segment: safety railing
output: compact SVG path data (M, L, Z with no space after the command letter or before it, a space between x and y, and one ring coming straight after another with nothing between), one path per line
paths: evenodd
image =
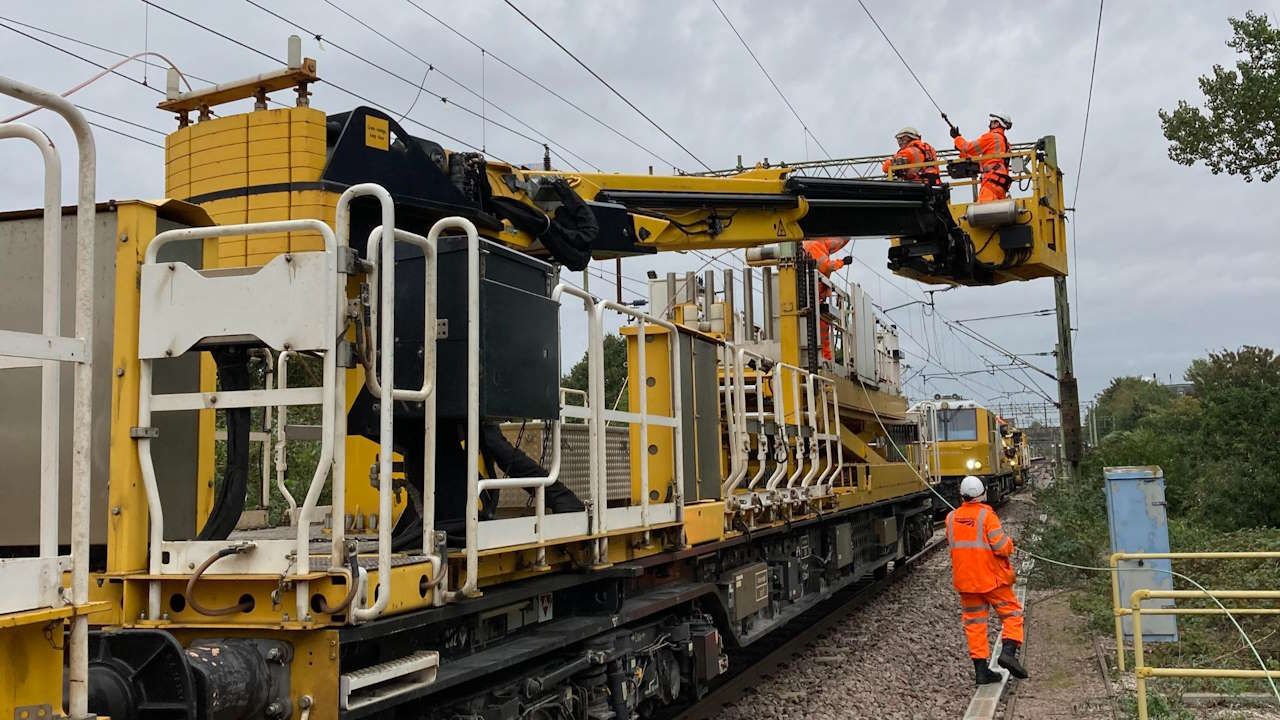
M1147 696L1147 681L1152 678L1205 678L1280 679L1280 671L1257 669L1154 667L1146 664L1142 618L1146 616L1209 616L1280 615L1280 607L1226 607L1220 604L1224 600L1280 600L1280 590L1175 590L1140 588L1130 594L1128 606L1123 606L1120 594L1120 572L1151 572L1145 568L1127 568L1120 565L1124 560L1145 563L1157 560L1280 560L1280 551L1247 551L1243 552L1219 552L1113 553L1110 563L1118 671L1125 672L1124 618L1130 618L1133 638L1135 686L1138 718L1144 720L1148 717ZM1144 607L1143 603L1152 600L1211 600L1214 607Z
M319 220L295 220L173 230L160 233L148 244L142 267L139 318L140 387L137 425L134 429L150 520L148 617L159 617L162 575L191 575L188 594L202 574L273 574L296 577L297 618L310 617L308 576L311 572L311 528L326 481L332 476L331 495L333 508L345 507L346 372L339 372L337 356L343 352L347 312L346 280L348 269L341 256L348 246L350 205L355 197L373 195L382 207L381 241L386 248L394 243L394 210L389 193L377 184L361 184L344 191L336 206L335 231ZM164 540L165 517L151 451L158 434L151 425L152 413L189 410L295 406L321 406L320 454L305 497L297 511L296 534L292 540ZM276 389L152 394L153 362L183 354L200 344L252 336L278 352L315 353L323 357L320 387L289 387L285 376ZM160 250L171 242L239 235L310 231L323 237L324 251L283 254L251 272L200 273L181 262L157 262ZM380 469L379 583L385 585L370 608L356 608L352 619L367 619L381 612L389 598L390 566L390 453ZM345 540L345 522L334 522L329 540L329 573L348 573L350 586L362 580L344 566L356 567ZM222 615L231 610L205 608L188 598L188 604L204 615ZM382 337L384 358L392 355L388 333Z
M29 125L14 123L0 124L0 138L23 138L38 146L44 166L41 333L0 330L0 367L41 367L41 457L39 542L36 556L0 559L0 582L7 589L0 603L0 614L69 604L76 608L88 604L88 575L91 475L91 433L93 381L93 345L96 146L88 121L71 103L56 94L0 76L0 94L51 110L61 116L73 130L78 149L74 337L63 336L60 321L62 310L61 247L61 160L49 137ZM73 384L70 556L59 556L58 530L59 526L60 375L62 362L74 363ZM67 678L68 716L79 718L88 716L88 617L81 612L71 616ZM62 591L63 570L71 569L70 598Z
M829 494L831 482L840 477L844 465L843 448L839 438L840 426L835 380L792 365L773 361L759 354L726 342L723 367L726 423L730 446L730 471L722 485L722 494L731 504L743 507L768 507L779 499L792 502L808 500ZM748 357L753 361L750 387L755 399L755 410L748 410ZM757 467L751 479L746 481L754 438ZM768 381L769 409L765 405L765 377ZM754 437L749 428L752 418L757 423ZM772 455L773 468L767 468Z
M475 227L466 219L451 217L438 220L425 237L384 224L373 229L368 237L365 256L371 264L368 286L378 293L370 302L370 330L376 330L378 342L367 346L380 348L380 368L366 368L365 383L372 396L384 400L379 403L378 508L378 562L379 584L384 591L377 593L373 606L353 608L355 620L372 620L384 611L390 598L391 544L393 501L394 426L393 411L396 401L422 403L424 419L424 461L422 531L424 552L428 554L434 572L430 586L446 588L434 596L439 603L447 591L446 563L442 553L432 552L436 546L434 529L436 408L437 264L436 248L440 234L449 228L460 228L468 233L469 241L476 239ZM394 388L395 242L413 245L424 253L424 284L423 375L418 389ZM389 399L380 378L390 385ZM474 437L468 435L468 446Z

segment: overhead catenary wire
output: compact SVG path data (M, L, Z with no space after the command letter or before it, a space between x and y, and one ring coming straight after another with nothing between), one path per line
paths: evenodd
M505 3L597 80L677 146L706 170L711 171L711 167L702 160L653 119L571 51L510 0L503 0Z
M1095 41L1092 55L1089 84L1075 182L1072 195L1072 208L1078 208L1078 196L1080 184L1082 178L1088 127L1091 113L1092 98L1100 39L1100 34L1105 0L1100 0L1095 31ZM1079 325L1079 276L1078 255L1078 234L1073 221L1071 246L1072 254L1072 276L1074 300L1077 328Z
M283 66L283 61L262 50L237 39L216 29L156 3L151 0L140 1L173 17L225 40ZM323 80L325 84L357 100L368 104L390 114L397 115L398 111L342 86L330 80ZM406 117L409 122L480 153L482 148L411 117ZM503 162L511 163L494 153L490 152L487 154Z
M865 13L893 51L931 103L944 119L947 119L945 113L936 101L901 53L878 22L863 0L857 0Z
M799 123L808 137L812 138L829 160L833 158L808 126L788 98L756 55L748 43L719 4L718 0L712 0L712 3L733 32L749 55Z
M478 43L423 7L413 0L405 0L408 4L477 49L486 53L487 57L505 67L562 102L660 162L666 166L674 168L675 164L616 128L547 85L531 76Z
M362 54L356 52L316 31L305 26L263 5L255 0L244 0L249 4L299 31L309 35L318 42L329 46L409 86L431 95L447 106L452 106L481 120L484 126L491 124L524 139L541 146L544 141L495 120L487 119L482 111L477 111L426 88L421 84L369 59ZM483 140L479 152L487 152Z
M484 105L491 107L521 125L534 134L542 137L543 141L558 148L566 154L571 156L600 173L600 167L576 153L497 104L438 66L353 14L332 0L325 0L325 2L346 17L400 50L425 66L429 72L434 72L482 101ZM481 49L482 57L486 56L485 50ZM418 92L423 91L420 86Z

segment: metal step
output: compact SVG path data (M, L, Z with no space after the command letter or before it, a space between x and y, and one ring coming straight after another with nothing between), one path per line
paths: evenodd
M352 710L427 686L435 682L439 663L439 653L435 651L420 651L407 656L340 675L339 684L339 702L341 710Z

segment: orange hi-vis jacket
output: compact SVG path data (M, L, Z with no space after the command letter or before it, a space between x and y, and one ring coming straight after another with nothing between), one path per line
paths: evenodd
M896 165L906 165L937 161L936 150L929 144L921 140L916 139L899 149L896 154L883 163L883 171L887 174L891 174L891 168ZM940 185L940 172L938 166L931 166L922 168L908 168L892 171L892 175L901 179L920 182L930 185Z
M1014 550L1013 542L1005 533L994 510L985 503L967 501L947 515L946 532L951 554L954 588L961 593L986 593L997 587L1012 584L1016 578L1009 559Z
M983 134L973 143L960 136L954 139L955 148L960 152L960 158L968 158L1004 154L1011 150L1003 128L997 127ZM989 158L981 161L980 168L983 174L982 183L993 185L1003 191L1007 191L1011 183L1009 172L1009 163L1007 158Z
M841 259L834 258L830 256L842 249L850 242L848 237L823 237L803 242L804 250L817 262L819 271L825 276L830 276L833 272L842 268L845 262Z

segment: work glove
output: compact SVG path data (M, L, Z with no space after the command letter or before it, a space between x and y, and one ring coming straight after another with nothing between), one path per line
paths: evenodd
M849 255L842 258L843 265L846 266L851 265L853 261L853 255Z
M960 137L961 133L960 129L956 126L951 126L949 132L951 138L955 138Z

